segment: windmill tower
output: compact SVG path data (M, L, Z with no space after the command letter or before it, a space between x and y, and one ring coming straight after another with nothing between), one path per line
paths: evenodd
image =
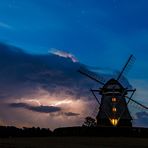
M129 111L128 106L128 105L130 102L131 101L142 107L146 109L148 109L147 107L132 99L133 96L136 90L137 89L131 89L122 85L122 80L124 77L124 75L127 71L133 62L134 60L134 58L132 54L127 61L125 65L121 71L118 75L116 79L114 78L112 78L106 82L100 77L102 76L96 76L96 74L87 70L87 69L82 68L78 71L82 74L97 82L103 86L99 89L93 90L95 89L91 89L91 91L94 97L98 103L99 105L99 111L96 117L98 127L99 126L121 126L132 127L132 118ZM99 101L99 99L97 96L97 94L101 95L101 101Z

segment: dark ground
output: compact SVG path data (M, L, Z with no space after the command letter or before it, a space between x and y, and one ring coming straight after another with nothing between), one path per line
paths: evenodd
M1 138L0 141L0 148L148 148L148 139L146 138L132 138L114 137L109 138L111 137L106 138L100 137L48 137L44 138Z

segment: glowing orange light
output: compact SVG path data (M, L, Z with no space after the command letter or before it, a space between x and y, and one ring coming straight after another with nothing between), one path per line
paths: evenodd
M114 106L112 109L112 112L116 112L117 110Z
M116 97L112 98L112 102L116 102L118 100L115 98Z
M110 120L113 126L116 126L118 123L118 119L113 119L115 118L111 119Z

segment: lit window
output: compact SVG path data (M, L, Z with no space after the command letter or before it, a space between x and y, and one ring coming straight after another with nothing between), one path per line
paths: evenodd
M112 98L112 102L116 102L117 99L114 97Z
M114 119L110 119L111 122L113 126L116 126L118 124L118 120L113 118Z
M117 110L114 106L112 109L112 112L116 112Z

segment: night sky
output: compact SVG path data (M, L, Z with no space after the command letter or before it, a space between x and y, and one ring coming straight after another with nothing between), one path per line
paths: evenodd
M19 127L28 126L36 126L54 128L61 126L66 126L81 125L87 115L92 115L92 105L95 109L96 103L93 97L90 93L88 89L99 87L98 84L80 75L77 71L83 64L88 68L94 69L102 75L107 77L114 76L116 71L120 71L130 54L133 54L136 60L126 76L130 83L137 91L133 98L138 101L148 106L148 27L148 0L69 0L4 0L0 2L0 90L0 125L14 125ZM135 120L133 122L135 126L141 126L148 127L148 112L131 104L130 112Z

